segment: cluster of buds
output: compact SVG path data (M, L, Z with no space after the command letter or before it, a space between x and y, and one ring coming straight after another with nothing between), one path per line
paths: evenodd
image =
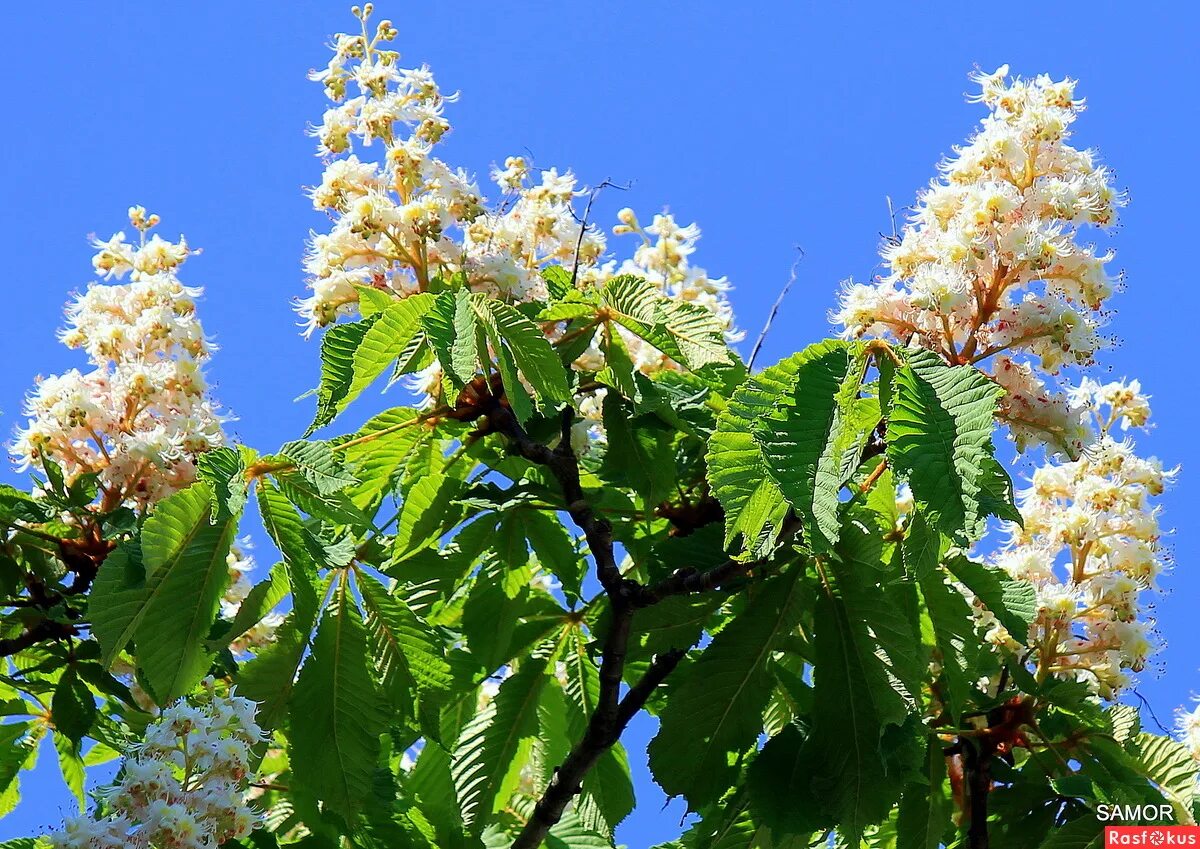
M1028 635L1010 635L989 616L988 640L1013 650L1033 648L1031 659L1041 676L1060 675L1083 681L1107 698L1130 683L1129 674L1141 671L1157 648L1152 632L1153 623L1140 596L1157 587L1156 580L1168 565L1161 540L1158 508L1150 502L1173 480L1175 470L1165 470L1157 460L1138 457L1130 440L1116 438L1116 430L1145 427L1151 410L1136 381L1101 385L1087 379L1073 394L1072 401L1090 412L1097 436L1076 461L1045 464L1035 470L1029 487L1017 494L1024 527L1012 523L1006 545L992 560L1010 576L1031 582L1037 590L1039 611Z
M373 287L400 298L429 289L432 281L461 281L471 289L515 304L548 299L542 269L553 264L571 268L578 288L597 287L616 274L630 273L646 278L666 295L710 309L737 340L724 278L712 278L688 261L701 232L695 225L680 227L669 213L655 216L653 224L643 229L631 210L623 210L613 232L642 238L633 258L620 263L606 256L605 234L585 221L575 202L587 193L570 171L533 169L524 157L510 156L492 174L502 199L490 208L469 175L432 156L432 150L450 129L442 107L455 97L443 95L428 68L401 69L396 51L384 48L397 34L389 20L369 29L370 5L355 9L361 32L336 36L331 63L309 77L322 83L334 104L313 132L326 165L321 184L309 192L315 207L331 215L332 229L311 236L305 267L312 293L297 305L307 333L356 313L360 287ZM679 366L660 352L623 332L636 363L646 373ZM414 379L413 389L428 400L438 397L443 373L436 364ZM575 364L582 372L603 369L603 357L594 345ZM374 161L359 158L377 140L383 153ZM563 325L553 322L544 329L551 341L562 337Z
M127 242L123 232L105 241L96 241L95 269L107 278L129 276L129 282L118 284L93 283L67 307L67 326L59 336L65 345L85 351L92 366L86 373L76 369L40 380L26 402L27 427L19 430L11 450L20 468L39 468L45 460L59 464L69 480L86 473L95 473L106 510L124 504L143 508L194 481L196 455L223 444L222 420L206 393L202 364L213 351L196 316L195 302L202 290L181 284L176 271L191 253L184 239L175 244L149 232L159 221L139 206L129 210L130 221L140 236L136 244Z
M226 841L246 837L259 822L259 815L244 803L252 748L266 737L256 722L256 703L238 696L217 694L214 681L208 679L200 695L188 702L182 701L164 710L147 728L144 739L124 761L116 783L105 792L109 813L101 818L75 817L49 838L54 849L211 849Z
M1111 171L1098 164L1093 153L1070 146L1070 127L1085 105L1075 97L1073 80L1009 79L1007 65L992 74L975 75L982 89L976 99L990 110L979 131L941 165L941 176L921 195L903 234L887 243L882 253L889 273L872 284L848 284L833 317L849 336L887 336L936 351L950 363L970 363L988 372L1007 390L1001 413L1019 447L1040 443L1074 458L1086 443L1080 409L1046 383L1065 365L1088 365L1106 341L1100 334L1104 305L1116 286L1107 268L1113 256L1083 242L1083 227L1112 228L1125 198L1113 188Z

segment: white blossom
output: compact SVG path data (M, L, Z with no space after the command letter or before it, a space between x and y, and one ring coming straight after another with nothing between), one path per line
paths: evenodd
M259 814L245 803L251 748L266 736L255 720L257 704L234 694L218 695L213 680L207 679L199 696L167 707L147 728L143 740L124 759L115 784L104 791L107 814L101 817L76 817L66 820L62 829L49 837L55 849L122 849L127 846L160 849L212 849L227 840L245 838L260 821Z
M17 432L11 450L20 468L39 468L45 460L60 464L69 481L88 473L96 473L104 510L124 504L145 507L194 481L196 456L224 443L221 415L208 395L202 366L214 350L196 316L195 302L202 290L181 284L176 271L192 252L183 239L174 244L148 232L159 220L139 206L129 210L130 220L140 236L138 244L127 243L122 232L105 241L96 240L95 268L109 278L129 278L128 283L93 283L67 307L67 325L59 335L65 345L85 351L91 367L39 379L25 406L28 424Z
M1100 333L1104 306L1116 283L1108 268L1113 256L1085 242L1086 229L1112 227L1125 198L1112 187L1112 174L1089 152L1069 145L1070 128L1085 104L1074 96L1074 80L1008 78L1007 65L993 74L975 76L981 93L973 99L990 109L979 130L940 167L941 176L920 197L901 235L885 244L882 254L889 272L873 284L847 284L833 318L848 336L885 336L934 350L951 363L972 363L990 373L1007 391L1000 413L1021 448L1038 443L1075 457L1088 439L1077 423L1079 410L1045 381L1068 365L1089 365L1107 341Z

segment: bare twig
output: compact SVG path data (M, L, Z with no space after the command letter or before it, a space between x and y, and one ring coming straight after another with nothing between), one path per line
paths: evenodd
M1131 689L1131 692L1137 697L1161 733L1168 737L1173 736L1171 732L1167 730L1154 712L1153 708L1149 701L1139 691L1136 687Z
M629 186L617 184L607 177L590 191L583 215L579 218L580 228L575 249L571 278L571 285L574 289L577 280L582 242L589 224L590 211L595 200L604 188L616 188L623 191L628 190Z
M797 247L798 255L791 268L789 278L779 293L768 314L766 321L755 342L748 361L748 368L752 369L758 355L784 299L797 279L797 272L799 264L803 259L805 254L802 248Z

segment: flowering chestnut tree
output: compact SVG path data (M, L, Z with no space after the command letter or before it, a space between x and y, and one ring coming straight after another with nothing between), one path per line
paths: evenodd
M623 209L610 246L574 176L511 156L493 174L500 200L488 202L471 176L437 158L448 103L429 69L401 67L390 21L372 27L368 5L314 78L333 103L313 130L325 169L309 196L330 224L310 237L300 314L321 350L310 431L272 451L230 442L203 373L214 348L195 315L199 291L180 278L192 248L157 235L158 217L132 207L130 231L95 244L98 280L70 304L62 342L85 353L89 366L39 381L11 450L35 487L0 489L3 691L0 809L20 804L19 779L49 735L81 812L46 840L64 849L247 847L607 847L636 802L622 732L644 710L659 720L647 757L654 780L693 812L672 847L944 846L1083 847L1100 842L1099 805L1170 805L1178 822L1194 823L1200 713L1182 714L1179 739L1142 730L1137 709L1119 703L1157 648L1145 601L1166 563L1155 501L1175 475L1133 445L1151 410L1136 380L1100 384L1085 374L1104 350L1111 257L1084 240L1115 223L1124 198L1094 153L1071 146L1071 126L1083 107L1072 82L978 75L984 122L919 196L904 231L884 245L885 276L845 287L833 317L838 333L758 372L742 360L726 282L692 263L699 229ZM416 399L339 434L337 418L365 389L381 380L407 382ZM238 523L253 510L277 549L280 562L257 580ZM1018 492L993 443L1006 435L1035 470ZM120 758L112 784L88 792L86 768Z

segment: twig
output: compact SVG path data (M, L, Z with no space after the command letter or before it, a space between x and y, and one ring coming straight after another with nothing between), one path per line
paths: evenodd
M590 191L588 199L582 218L578 219L580 225L580 229L575 250L571 278L571 285L573 289L576 284L582 243L588 224L589 215L594 201L603 188L617 188L623 191L630 188L616 183L607 178Z
M1140 692L1137 688L1131 688L1131 692L1137 697L1159 730L1164 735L1169 737L1173 734L1166 729L1155 713L1151 704Z
M48 619L44 619L16 637L5 639L0 639L0 657L11 656L40 642L66 638L76 635L77 631L73 626Z
M752 369L756 359L784 299L797 279L797 271L799 263L803 260L805 254L802 248L797 247L798 255L791 268L789 278L779 293L768 314L766 321L755 342L748 361L748 369Z

